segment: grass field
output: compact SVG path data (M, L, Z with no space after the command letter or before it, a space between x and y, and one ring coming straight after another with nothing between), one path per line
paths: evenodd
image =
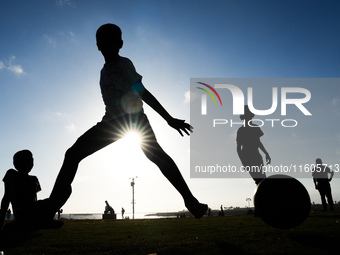
M322 212L312 213L302 225L290 230L282 230L273 228L262 222L260 218L249 216L206 217L199 220L191 218L140 220L67 220L61 229L42 229L17 237L15 242L10 239L6 240L7 246L3 254L119 254L245 254L339 254L340 242L340 211L333 212Z

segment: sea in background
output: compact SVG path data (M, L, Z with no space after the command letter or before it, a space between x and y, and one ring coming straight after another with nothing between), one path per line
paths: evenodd
M141 213L135 213L134 219L154 219L171 218L194 217L188 211L182 210L184 211L173 212ZM255 208L236 208L226 210L221 214L221 210L211 210L209 216L219 216L223 214L224 216L239 215L252 214L254 209ZM82 214L78 213L79 214L61 214L61 219L85 220L92 219L97 220L101 220L103 217L101 213L86 213ZM124 216L125 219L130 218L128 219L133 219L132 213L125 213ZM116 213L116 219L122 219L121 213Z
M103 218L101 213L86 213L82 214L80 213L77 213L73 214L62 214L60 215L60 219L64 219L81 220L100 220ZM145 213L147 214L141 213L135 213L134 218L137 219L153 219L170 218L174 218L178 216L172 215L162 215L162 216L151 213ZM124 215L124 219L133 219L133 215L128 213L126 214L126 212ZM120 214L116 214L116 219L122 219L122 215ZM56 217L57 219L57 214Z
M181 211L175 212L155 212L139 213L135 213L134 219L155 219L174 218L193 217L191 213L185 210ZM220 210L210 210L207 216L228 216L239 215L252 214L255 208L249 207L242 208L237 207L233 208L225 208L222 214ZM103 220L103 213L63 213L60 215L60 219L75 220ZM322 209L322 205L312 205L312 211L319 211ZM133 219L132 213L124 213L124 219ZM120 212L116 214L116 220L123 220L122 215ZM337 204L334 206L340 209L340 205ZM12 213L10 219L12 220L14 219L13 215ZM58 215L56 214L54 219L58 219Z
M179 211L177 212L162 212L154 213L150 212L146 213L135 213L134 218L137 219L157 219L185 217L193 217L188 211ZM81 220L102 220L103 218L102 213L71 213L69 214L63 213L60 215L60 219ZM224 207L223 215L226 216L243 215L248 214L252 214L254 210L254 207L241 208L237 207L233 208L228 208ZM323 209L322 204L312 204L311 211L322 211ZM221 216L221 211L219 210L211 210L207 216ZM124 219L133 219L132 213L124 213ZM340 210L340 202L334 205L334 210ZM122 220L122 216L119 212L116 216L116 220ZM14 217L13 214L11 214L9 219L13 221ZM58 216L56 213L55 220Z
M67 214L61 213L59 219L80 220L102 220L104 216L100 213L73 213ZM135 213L134 218L135 219L154 219L175 218L180 216L180 214L174 212L172 213ZM124 213L124 219L133 219L133 215L129 213ZM121 213L115 215L117 220L121 220L123 219ZM6 220L14 220L14 216L12 213L8 219L6 216ZM56 214L54 219L58 219L58 215ZM187 211L187 217L189 217L189 213Z

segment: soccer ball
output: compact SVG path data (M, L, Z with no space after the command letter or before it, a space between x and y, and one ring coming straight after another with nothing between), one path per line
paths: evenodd
M309 194L304 186L295 178L285 175L272 175L261 181L257 187L254 197L255 213L267 224L273 227L281 229L290 229L298 226L303 223L310 213L311 205Z

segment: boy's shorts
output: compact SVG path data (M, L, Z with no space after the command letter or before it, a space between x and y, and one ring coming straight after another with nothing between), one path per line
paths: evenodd
M109 121L102 121L98 123L87 131L80 137L78 138L76 142L72 147L74 149L79 153L82 158L86 157L110 144L122 138L129 132L133 131L138 132L141 138L141 142L140 142L142 149L147 145L152 147L152 143L157 143L157 141L154 133L147 117L144 113L138 113L140 114L124 115L116 118Z

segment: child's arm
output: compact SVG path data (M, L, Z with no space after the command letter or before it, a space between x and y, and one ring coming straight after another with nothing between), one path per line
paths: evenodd
M176 119L171 116L159 102L144 86L141 82L138 82L133 85L133 87L139 94L144 102L148 104L151 107L166 120L168 124L179 132L182 137L183 135L182 131L189 135L192 130L193 129L191 125L187 123L183 120Z
M317 180L316 178L313 178L314 186L315 184L315 189L318 189Z
M330 171L330 178L328 180L330 183L334 175L334 171Z
M5 183L5 190L4 195L1 202L0 219L0 229L2 229L6 214L9 206L10 200L9 198L8 187L6 188L7 185ZM7 193L6 191L7 189Z
M238 141L237 143L237 152L243 166L245 166L245 163L243 159L242 146Z
M269 164L271 163L271 159L268 152L266 150L263 144L261 144L263 143L259 141L259 148L265 153L266 157L266 163Z

